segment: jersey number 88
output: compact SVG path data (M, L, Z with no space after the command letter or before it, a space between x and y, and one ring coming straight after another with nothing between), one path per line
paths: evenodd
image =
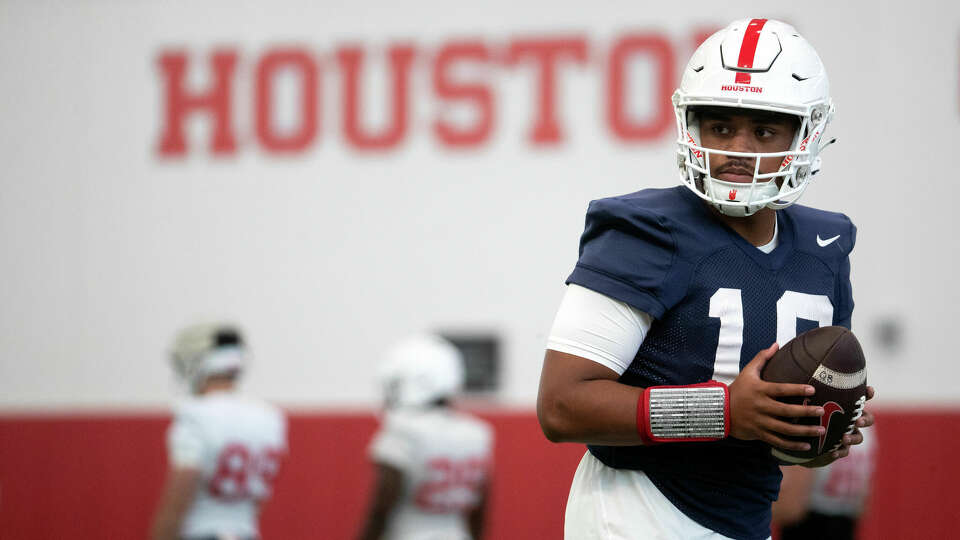
M216 498L229 501L249 498L260 499L269 495L271 485L279 470L282 452L273 448L264 448L259 451L252 451L242 444L234 443L224 447L217 459L216 470L208 485L210 493Z

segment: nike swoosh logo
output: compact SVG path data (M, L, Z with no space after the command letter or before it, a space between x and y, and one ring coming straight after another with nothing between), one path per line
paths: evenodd
M819 436L819 442L818 453L823 453L823 448L827 434L828 435L833 414L839 413L843 414L844 412L843 408L835 402L831 401L823 404L824 414L820 419L820 425L824 427L824 433ZM810 403L810 398L804 398L802 405L806 406Z
M838 404L832 401L823 404L824 414L819 421L825 430L823 434L819 436L819 444L818 453L822 453L826 437L829 431L832 418L833 415L837 413L843 414L844 412L843 408Z
M817 236L817 242L820 247L825 247L838 239L840 235L835 236L831 238L824 240L820 238L819 233Z

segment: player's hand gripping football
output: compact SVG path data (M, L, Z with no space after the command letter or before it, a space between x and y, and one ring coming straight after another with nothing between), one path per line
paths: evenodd
M813 386L803 384L775 383L764 381L761 377L761 371L764 365L778 351L778 346L775 342L771 347L760 351L729 386L730 404L730 436L745 440L761 440L773 446L786 450L809 450L809 443L787 440L783 436L811 437L820 435L825 430L822 426L800 425L787 422L782 418L818 417L824 414L823 407L808 405L793 405L780 402L775 398L794 396L804 397L815 394Z
M874 419L873 415L869 410L865 408L861 416L856 422L856 429L850 434L843 435L841 448L832 452L823 454L811 461L800 464L805 467L812 468L822 467L829 464L836 460L848 455L851 446L863 443L863 436L859 429L869 427L874 424ZM868 401L875 396L875 391L873 387L868 385L866 388L866 397Z

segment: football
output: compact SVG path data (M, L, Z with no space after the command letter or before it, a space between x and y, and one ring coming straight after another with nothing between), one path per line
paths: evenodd
M781 347L767 363L761 372L761 377L768 382L811 384L816 390L814 396L781 398L785 403L818 405L824 407L824 415L819 418L812 417L789 420L795 423L813 425L822 424L827 430L822 437L786 437L792 440L802 440L810 443L810 451L791 451L774 448L770 451L781 463L790 464L805 463L839 448L844 434L853 432L856 420L861 416L866 400L866 368L864 355L857 339L848 329L836 326L829 326L815 329L801 334Z

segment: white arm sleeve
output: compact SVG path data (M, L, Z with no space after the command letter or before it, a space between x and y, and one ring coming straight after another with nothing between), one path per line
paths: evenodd
M168 456L169 464L174 468L201 468L204 452L204 443L202 435L197 425L185 419L176 418L167 433Z
M402 414L388 413L384 418L381 428L375 435L368 449L370 456L374 462L390 465L402 470L409 470L416 461L416 452L415 435L401 416Z
M652 323L650 315L627 304L576 284L569 284L555 319L547 345L548 349L570 354L592 360L622 374L632 362Z

